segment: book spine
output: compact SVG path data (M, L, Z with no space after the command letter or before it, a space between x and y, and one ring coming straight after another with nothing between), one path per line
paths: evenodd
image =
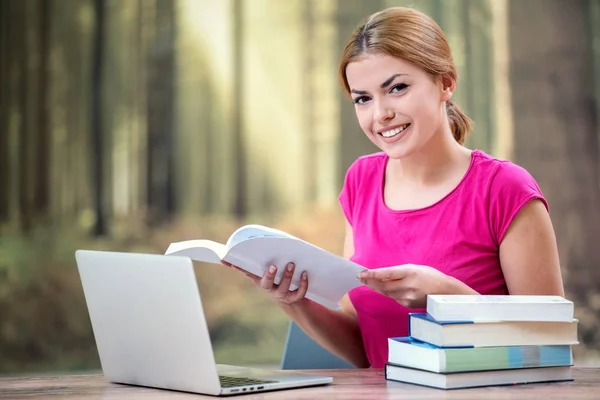
M572 365L572 354L570 346L541 346L533 345L531 346L517 346L495 347L464 349L460 350L448 349L444 349L446 361L446 371L468 371L502 369L515 369L535 367Z

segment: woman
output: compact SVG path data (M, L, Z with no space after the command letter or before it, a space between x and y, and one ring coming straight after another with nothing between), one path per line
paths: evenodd
M340 203L347 219L344 256L369 269L358 278L367 285L351 290L343 299L340 311L331 311L303 297L309 284L305 277L297 290L289 291L289 283L294 267L291 263L278 287L272 283L277 269L273 267L262 277L250 276L257 285L268 291L286 313L310 336L328 350L358 367L383 367L387 359L387 338L408 335L408 312L423 311L428 294L564 294L555 238L544 197L532 176L516 164L496 159L478 150L469 150L462 145L470 127L470 119L451 101L457 78L449 45L438 25L426 15L408 8L390 8L371 16L351 36L343 54L339 74L344 87L354 103L358 121L365 134L382 152L358 158L348 170L340 197Z

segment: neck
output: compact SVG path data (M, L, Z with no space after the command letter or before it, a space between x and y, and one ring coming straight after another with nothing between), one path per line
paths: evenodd
M462 165L465 159L469 159L470 151L458 143L453 137L448 126L444 131L436 133L429 142L418 151L413 153L408 156L401 159L389 159L389 170L390 178L420 186L426 185L437 182L446 178L455 172L453 166Z

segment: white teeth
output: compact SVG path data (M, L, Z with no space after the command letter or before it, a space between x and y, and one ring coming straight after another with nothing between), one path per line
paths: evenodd
M385 137L386 138L390 138L398 134L408 127L411 124L405 124L400 127L390 130L381 132L381 135Z

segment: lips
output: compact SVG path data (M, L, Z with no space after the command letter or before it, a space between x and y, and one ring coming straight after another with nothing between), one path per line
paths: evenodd
M384 138L389 139L394 137L398 135L408 128L411 124L407 123L387 130L381 131L380 130L379 135L383 136Z

